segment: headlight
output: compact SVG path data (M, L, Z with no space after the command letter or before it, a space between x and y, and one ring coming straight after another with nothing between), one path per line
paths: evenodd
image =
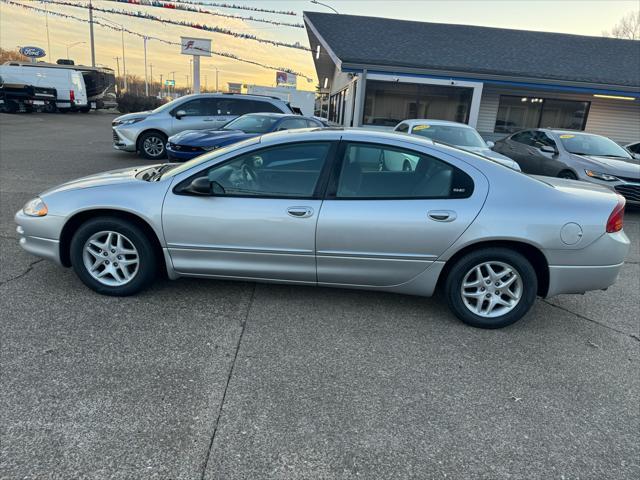
M221 146L217 145L215 146L204 146L201 148L205 151L211 151L215 150L219 148L221 148Z
M601 180L606 181L617 181L618 179L617 177L604 173L594 171L586 169L585 172L587 176Z
M37 197L27 202L24 206L23 209L24 214L29 216L36 217L41 217L47 215L48 209L45 203L38 197Z
M115 120L112 122L112 126L117 126L128 125L136 123L141 121L145 119L146 118L132 118L134 119L122 120Z

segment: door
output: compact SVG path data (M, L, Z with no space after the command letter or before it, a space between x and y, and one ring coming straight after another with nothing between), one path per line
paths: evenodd
M534 174L540 173L540 163L538 158L534 155L536 150L534 138L534 132L530 130L525 130L512 135L505 143L505 150L504 154L516 161L524 172Z
M316 226L322 201L319 194L320 178L326 177L326 163L332 149L332 142L306 142L276 146L251 152L200 172L194 176L207 178L215 195L210 196L194 195L184 191L184 186L191 182L189 178L168 192L163 209L163 227L170 256L176 271L185 274L310 283L316 283L316 268L314 251Z
M332 284L374 286L393 286L407 282L425 270L454 243L479 213L487 193L487 183L480 175L472 177L454 165L419 152L378 144L347 143L341 146L339 175L332 181L319 218L316 239L318 279L319 284ZM383 158L398 155L408 159L415 168L389 170L383 163L371 162L371 158Z
M171 112L172 118L172 130L171 134L175 134L186 130L215 129L218 124L214 115L213 116L215 105L210 101L216 99L198 98L186 102L176 107ZM185 115L179 118L175 115L180 111L184 111Z

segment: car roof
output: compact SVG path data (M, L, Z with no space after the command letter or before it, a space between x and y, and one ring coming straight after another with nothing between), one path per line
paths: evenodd
M180 99L203 98L203 97L210 98L230 98L239 99L258 100L275 101L285 103L287 103L279 98L270 96L262 95L247 94L225 93L201 93L199 94L193 94L185 95L178 98Z
M402 141L423 146L433 147L435 144L431 139L424 137L391 131L384 131L372 129L356 128L330 127L316 127L312 128L289 130L265 134L265 138L281 138L286 136L287 140L296 141L300 136L300 140L304 140L310 133L314 133L329 140L337 140L341 138L346 141L367 142L376 142L385 143L386 140L393 142Z
M432 125L442 125L455 126L469 128L474 128L464 123L445 120L433 119L408 119L398 123L398 124L403 123L412 126L428 123Z

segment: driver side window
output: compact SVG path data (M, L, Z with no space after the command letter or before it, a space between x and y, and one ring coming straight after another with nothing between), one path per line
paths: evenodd
M330 142L314 142L310 143L289 144L252 152L234 159L221 165L215 166L208 170L207 175L209 181L215 182L224 189L224 196L249 196L309 198L313 196L331 146Z

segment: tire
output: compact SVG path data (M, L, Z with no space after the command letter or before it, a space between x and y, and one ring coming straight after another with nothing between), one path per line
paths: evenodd
M141 135L138 140L138 151L139 155L146 159L155 160L163 159L167 157L166 147L167 137L160 132L152 131L150 132L146 132ZM160 151L156 154L153 154L154 151ZM161 146L161 150L157 149Z
M450 310L463 322L474 327L489 329L501 328L517 322L529 311L536 299L538 285L536 272L530 262L518 252L505 248L486 248L465 254L451 267L445 280L445 294ZM479 267L483 278L479 280L476 267ZM490 265L495 275L491 275L485 264ZM478 311L478 304L481 300L480 311ZM468 287L462 287L465 280ZM512 269L510 274L505 268ZM512 282L505 288L506 282ZM491 284L486 283L490 278Z
M558 178L569 179L574 180L578 180L578 178L576 175L576 174L569 170L563 170L558 174Z
M114 217L99 217L83 223L73 235L70 247L71 263L75 272L82 282L93 290L101 294L113 296L126 296L135 294L149 287L156 277L157 265L157 257L151 241L140 227L129 221ZM93 275L90 271L91 262L96 266ZM108 240L111 248L104 248ZM98 265L98 261L104 256L102 263ZM100 279L95 277L103 273ZM91 248L92 254L86 250ZM118 245L118 235L121 241Z

